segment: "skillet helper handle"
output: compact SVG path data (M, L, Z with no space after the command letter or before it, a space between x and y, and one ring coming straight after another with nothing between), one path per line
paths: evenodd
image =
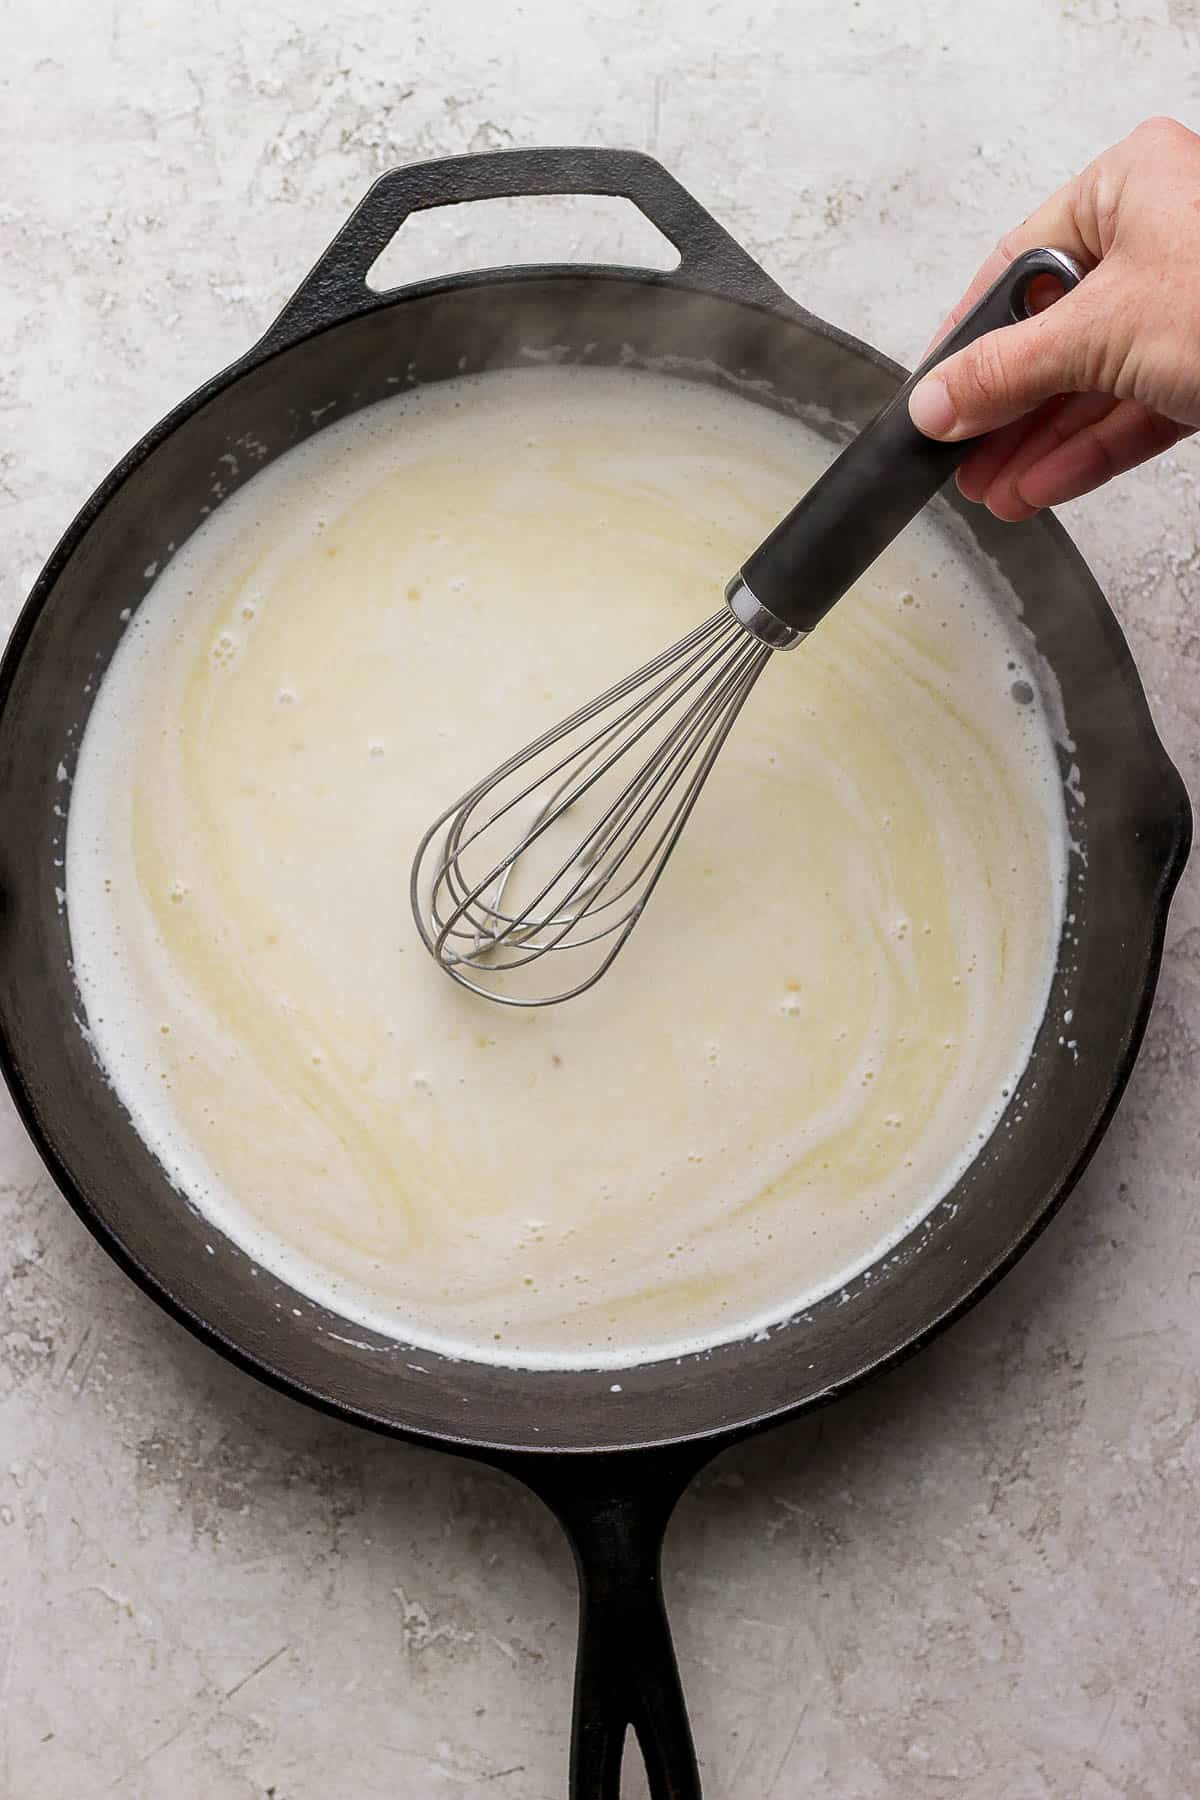
M379 177L299 286L256 349L271 352L325 328L390 304L401 290L380 293L367 286L373 263L413 213L475 201L545 195L603 195L629 199L679 252L679 266L671 271L630 270L645 282L721 292L777 310L800 311L749 254L668 171L651 156L635 150L596 146L523 147L457 156L393 168ZM455 282L483 278L485 270Z
M989 333L1029 317L1030 289L1040 277L1052 276L1067 293L1083 278L1083 270L1066 254L1043 247L1018 257L756 550L726 588L728 602L742 622L776 648L787 648L808 633L935 495L978 439L941 443L921 433L909 418L908 399L918 380L950 355Z

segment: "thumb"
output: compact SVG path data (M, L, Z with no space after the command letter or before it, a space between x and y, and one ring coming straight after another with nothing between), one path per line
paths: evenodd
M1017 420L1056 395L1079 391L1089 386L1089 325L1094 312L1077 304L1078 289L1039 314L991 332L944 360L918 383L910 396L909 411L914 424L927 435L947 442L976 437Z

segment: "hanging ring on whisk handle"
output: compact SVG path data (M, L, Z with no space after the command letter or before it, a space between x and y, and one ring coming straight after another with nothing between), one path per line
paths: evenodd
M1052 276L1067 293L1083 279L1084 271L1066 253L1044 248L1028 251L1015 260L749 558L726 588L726 601L746 630L774 649L792 648L811 630L947 481L977 439L941 442L926 436L912 423L907 406L915 384L940 362L988 333L1031 317L1030 292L1038 279Z

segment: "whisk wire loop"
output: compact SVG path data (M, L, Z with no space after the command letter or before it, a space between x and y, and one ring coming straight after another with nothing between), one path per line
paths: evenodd
M513 1006L542 1006L573 997L594 984L612 963L648 901L726 738L771 653L726 611L714 615L676 643L509 758L441 814L422 839L413 863L410 897L421 938L446 971L464 987ZM560 832L567 817L581 822L564 849ZM640 748L643 754L632 774L623 773L627 757ZM529 983L508 979L542 964Z

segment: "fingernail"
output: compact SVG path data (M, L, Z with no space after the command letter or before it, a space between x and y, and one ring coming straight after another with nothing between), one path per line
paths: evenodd
M920 381L910 396L909 407L910 417L919 430L931 437L940 439L949 436L957 423L957 416L944 380L934 374Z

